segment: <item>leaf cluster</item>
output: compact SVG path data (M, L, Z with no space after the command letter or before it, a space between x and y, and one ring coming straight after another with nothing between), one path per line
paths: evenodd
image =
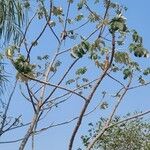
M126 23L126 19L124 17L124 15L123 17L120 13L120 15L118 15L111 20L109 24L110 24L110 25L109 29L110 33L115 33L117 31L121 33L129 31L127 29Z
M0 36L1 38L4 37L5 42L9 42L12 36L13 40L13 42L16 43L19 41L22 36L22 34L20 28L21 27L25 24L25 18L26 14L25 11L27 8L25 4L24 6L24 1L20 0L1 0L0 3Z
M84 56L82 55L85 55L88 50L89 52L90 47L90 43L88 41L84 40L81 42L82 43L78 45L73 47L71 50L71 56L75 58L80 58Z
M31 64L27 61L23 55L21 55L13 62L16 69L19 73L26 74L33 74L33 70L35 67L35 65Z
M133 32L132 37L133 43L130 44L129 48L130 52L133 52L135 57L148 57L149 53L148 52L143 46L143 42L142 37L138 35L138 34L134 29Z
M138 119L137 117L134 121L130 120L118 125L112 127L108 129L100 139L99 138L96 144L95 144L93 149L96 150L100 150L98 149L105 150L130 150L128 149L133 150L148 150L150 147L150 142L149 144L150 138L150 126L149 122L145 121L142 119ZM103 127L107 120L107 118L101 118L99 122L96 123L96 125L89 123L89 127L88 134L81 137L82 141L84 146L87 147L89 143L89 139L96 136L99 131L102 130ZM115 117L112 121L111 123L118 123L121 119L121 117ZM128 117L131 115L127 115L125 118L128 116Z

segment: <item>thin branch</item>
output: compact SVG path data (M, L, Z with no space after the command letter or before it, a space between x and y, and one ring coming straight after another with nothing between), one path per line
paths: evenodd
M34 41L31 45L28 51L27 58L27 60L30 59L30 54L32 47L33 49L34 44L38 42L38 41L41 37L45 31L48 25L49 25L49 21L51 20L52 10L52 1L50 1L50 12L49 17L46 22L46 23L43 28L39 35Z
M117 79L112 76L111 75L107 73L108 78L109 77L118 83L125 88L125 85Z
M146 111L142 113L137 114L133 116L129 117L118 122L113 124L110 124L107 128L107 129L117 125L120 124L122 124L124 122L135 119L141 117L150 113L150 110L149 110L147 111Z
M150 84L150 82L148 82L143 84L142 84L130 87L129 90L130 90L141 87L145 86Z
M8 102L5 109L3 116L3 119L1 123L0 133L0 137L4 132L3 133L3 128L4 128L7 116L7 114L10 104L11 101L16 88L17 82L17 80L16 80L12 91L9 97Z
M71 29L73 31L77 30L83 27L90 22L89 21L88 19L86 22L75 28Z
M66 31L67 25L67 21L69 14L69 13L71 2L69 0L68 4L66 16L64 28L64 31Z
M3 131L6 132L12 129L13 126L18 122L21 117L21 114L19 117L15 119L15 120L8 128Z
M27 90L30 98L30 100L31 101L35 114L37 110L36 109L34 101L32 96L30 90L28 83L26 83Z
M19 47L21 47L21 45L25 39L26 37L27 32L30 26L30 25L37 14L37 11L30 20L25 30L25 32L23 36L23 37L20 42Z
M38 41L41 37L45 31L48 24L48 23L47 21L39 35L38 36L31 45L28 51L27 56L27 61L30 57L30 53L32 48L33 48L34 44L38 42Z
M37 134L38 134L49 129L50 128L56 127L68 124L78 119L80 117L78 116L79 117L74 117L73 119L63 122L55 124L51 123L52 124L47 127L40 129L34 133ZM95 106L92 110L85 114L84 115L83 117L85 117L89 115L95 111L100 105L100 103L103 101L100 101L98 105Z
M4 141L0 142L0 144L11 144L22 141L24 139L22 138L19 139L10 141Z
M53 94L57 89L58 87L57 86L59 86L67 75L72 68L77 62L79 59L76 59L69 67L66 72L62 77L58 83L57 85L50 94L45 100L43 103L43 106ZM69 90L69 92L70 92L70 91ZM74 90L74 92L75 92L75 91ZM83 97L82 96L82 98L83 98ZM84 97L84 99L85 99L85 98Z
M109 0L107 2L107 4L105 12L103 19L104 21L106 19L110 5L111 1ZM100 38L105 29L106 25L105 26L103 22L102 27L100 31L98 38Z
M37 112L34 116L31 123L29 128L25 136L24 136L22 141L19 147L19 150L24 150L26 144L33 131L34 128L38 118L39 112L39 110L37 110Z
M67 91L76 95L80 97L85 100L86 100L86 98L80 94L76 92L73 90L71 90L59 85L59 84L56 85L51 83L40 80L33 78L27 75L23 75L29 79L43 84L55 87L55 89L59 88L60 89ZM49 99L50 98L46 98L46 101L44 103Z

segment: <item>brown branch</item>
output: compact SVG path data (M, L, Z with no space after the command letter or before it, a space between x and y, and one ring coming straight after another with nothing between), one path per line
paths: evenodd
M27 90L29 95L30 99L31 102L35 113L36 113L36 109L35 105L32 94L31 95L30 89L28 83L26 83Z
M30 20L25 30L23 37L20 42L19 46L20 48L22 44L26 37L27 32L30 26L30 25L37 14L37 11Z
M110 5L111 1L109 0L108 0L105 12L103 19L104 21L106 19ZM106 25L102 24L102 29L101 27L100 32L98 38L100 38L105 29Z
M39 110L37 110L37 112L34 116L31 123L29 128L21 143L19 147L19 150L24 150L26 144L33 131L34 128L38 118Z
M101 76L95 85L92 91L88 97L87 100L84 105L80 113L79 118L75 127L72 134L71 138L69 142L69 146L68 150L72 150L73 145L75 137L79 129L82 122L83 117L85 112L86 112L86 108L87 110L89 103L90 105L91 99L92 99L94 94L102 81L107 74L107 72L111 66L111 65L113 61L115 50L115 36L116 35L112 34L112 47L111 58L108 66L106 67Z
M70 120L63 122L55 124L51 123L52 124L47 127L41 129L35 132L35 134L39 134L41 132L48 130L50 128L56 127L68 124L78 119L79 117L80 116L76 117ZM101 102L92 109L92 110L85 114L84 115L83 117L85 117L89 115L95 111L100 105L100 103L103 101L99 101Z
M125 88L125 85L117 79L112 76L111 75L107 73L107 76L115 81Z
M56 85L51 83L40 80L33 78L27 75L23 75L29 79L43 84L55 87L57 90L57 88L67 91L76 95L80 97L85 100L86 100L86 98L80 94L76 92L73 90L68 89L62 86L59 86L59 84ZM46 100L49 99L48 97Z
M124 122L135 119L141 117L150 113L150 110L149 110L147 111L146 111L142 113L137 114L133 116L129 117L118 122L113 124L110 124L107 128L107 129L117 125L120 124L122 124Z
M48 23L47 21L39 35L38 36L31 45L27 53L27 60L31 59L30 58L30 54L32 47L33 49L34 44L38 42L38 41L41 37L45 31L48 24Z
M130 90L141 87L145 86L150 84L150 82L147 82L147 83L134 86L130 87L129 90Z
M63 76L60 80L57 85L50 94L45 100L43 103L43 105L47 102L50 97L51 97L58 87L62 82L72 68L77 62L79 59L76 59L69 67L65 74ZM75 90L74 92L76 93ZM69 92L70 92L70 91L69 90ZM81 96L81 95L80 94L80 96ZM82 96L82 98L83 98L83 97ZM84 98L85 100L85 97Z
M8 128L3 131L6 132L12 129L12 128L18 121L20 117L21 119L21 114L19 117L15 118L15 120Z
M22 141L24 139L22 138L19 139L10 141L4 141L0 142L0 144L10 144Z
M45 25L44 26L42 30L38 36L31 45L28 51L27 56L27 60L30 59L30 54L32 47L33 49L34 44L38 42L38 41L41 37L45 31L48 25L49 25L49 21L51 20L52 10L52 1L50 1L50 13Z

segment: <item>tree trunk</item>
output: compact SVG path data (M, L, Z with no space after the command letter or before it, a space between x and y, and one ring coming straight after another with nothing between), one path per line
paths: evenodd
M19 149L20 150L24 150L26 144L29 139L29 138L33 131L35 125L38 119L38 113L36 113L33 118L29 128L21 143Z

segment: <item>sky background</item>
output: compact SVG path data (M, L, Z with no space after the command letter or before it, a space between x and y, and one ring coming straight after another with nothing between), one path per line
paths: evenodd
M128 26L137 30L144 40L144 45L149 51L150 49L150 43L149 39L150 33L149 26L150 28L150 21L149 17L150 11L149 7L150 5L150 1L148 0L114 0L114 2L118 2L124 5L128 8L128 10L125 14L126 18L127 18ZM38 136L36 138L36 146L35 150L67 150L66 146L68 146L68 141L72 132L72 127L74 127L73 123L70 124L62 127L56 128L51 129L46 132L44 132ZM125 98L126 99L121 105L117 113L117 114L122 115L123 115L130 111L132 112L136 110L138 111L150 109L150 91L149 93L150 86L149 86L145 88L140 88L129 92ZM98 121L99 113L94 114L84 119L84 125L82 125L78 135L74 144L74 146L73 150L76 150L80 145L81 147L81 141L79 137L83 134L86 134L88 128L87 124L91 121L95 122ZM59 115L56 116L52 114L52 115L48 117L55 119L55 116L59 121L63 121L64 118L70 116L75 116L74 109L73 107L79 107L77 106L83 103L81 102L76 102L79 104L68 107L65 113L63 109L59 108L58 113ZM15 95L14 98L16 102L12 104L12 109L16 108L14 107L21 106L18 108L21 108L22 112L26 112L25 116L29 116L31 113L28 108L27 104L19 101L19 95ZM10 144L0 145L0 149L3 150L15 150L19 149L17 148L19 143L14 143L16 144ZM9 140L15 137L16 136L16 139L20 137L23 131L19 131L20 136L19 135L15 136L15 133L6 135L2 140L2 141ZM35 32L39 30L39 26L35 25L32 31L30 31L31 33L31 37L35 37L34 36L33 32ZM31 143L29 141L25 149L26 150L30 150ZM143 66L149 66L150 64L150 60L145 64L144 60L143 62ZM108 81L105 81L106 85L104 88L108 88L109 89ZM45 47L48 43L48 39L47 38L45 41ZM94 103L89 109L95 106ZM18 113L13 110L13 114ZM57 0L56 0L58 4L60 2ZM108 111L106 114L109 114L109 109ZM61 114L63 116L58 116ZM59 1L63 2L63 0ZM91 74L92 76L92 71ZM98 94L97 97L99 96ZM68 112L69 114L66 113Z

